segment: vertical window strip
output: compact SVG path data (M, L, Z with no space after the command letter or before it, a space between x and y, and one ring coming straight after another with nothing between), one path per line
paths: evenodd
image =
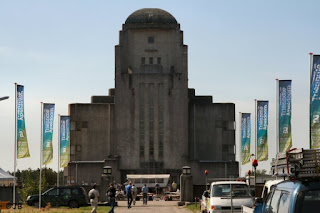
M159 157L163 157L163 149L164 141L163 143L164 137L164 121L163 123L164 115L164 87L162 83L160 83L158 87L158 123L158 127L159 131L158 135L159 147Z
M142 83L140 83L139 88L139 125L139 130L140 152L140 157L144 157L145 153L145 129L144 125L145 117L145 107L144 109L145 103L145 85Z
M150 84L149 85L149 154L152 159L154 156L154 84L152 83Z

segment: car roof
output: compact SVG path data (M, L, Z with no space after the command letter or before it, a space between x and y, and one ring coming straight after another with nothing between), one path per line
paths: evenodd
M274 185L278 185L277 184L284 181L285 180L268 180L267 182L266 180L265 186L269 188Z
M228 184L236 184L247 185L247 183L240 181L215 181L217 182L212 182L211 185Z
M316 189L320 189L320 181L318 180L305 181L295 180L287 180L282 182L278 184L277 185L277 189L281 189L291 191L297 190L300 191Z

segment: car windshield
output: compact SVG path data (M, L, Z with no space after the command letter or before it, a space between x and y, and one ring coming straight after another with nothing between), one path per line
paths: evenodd
M247 185L243 184L216 184L218 185L213 185L211 193L212 198L213 197L230 197L230 187L231 185L232 193L231 191L232 197L246 197L251 196L250 193L249 188Z
M319 190L303 191L298 194L297 201L297 203L295 212L304 213L318 213L320 208L320 190L318 189Z

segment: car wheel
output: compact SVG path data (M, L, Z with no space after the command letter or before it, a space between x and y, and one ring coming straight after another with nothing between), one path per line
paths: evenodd
M72 200L72 201L69 202L69 207L72 208L79 208L79 205L77 201Z

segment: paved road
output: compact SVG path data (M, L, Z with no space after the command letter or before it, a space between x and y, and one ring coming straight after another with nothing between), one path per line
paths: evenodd
M183 207L179 207L175 201L150 201L149 200L148 205L144 205L143 206L142 201L137 201L136 205L132 205L132 208L130 209L127 208L127 201L118 201L118 205L120 206L115 209L115 213L149 213L191 213L191 211Z

